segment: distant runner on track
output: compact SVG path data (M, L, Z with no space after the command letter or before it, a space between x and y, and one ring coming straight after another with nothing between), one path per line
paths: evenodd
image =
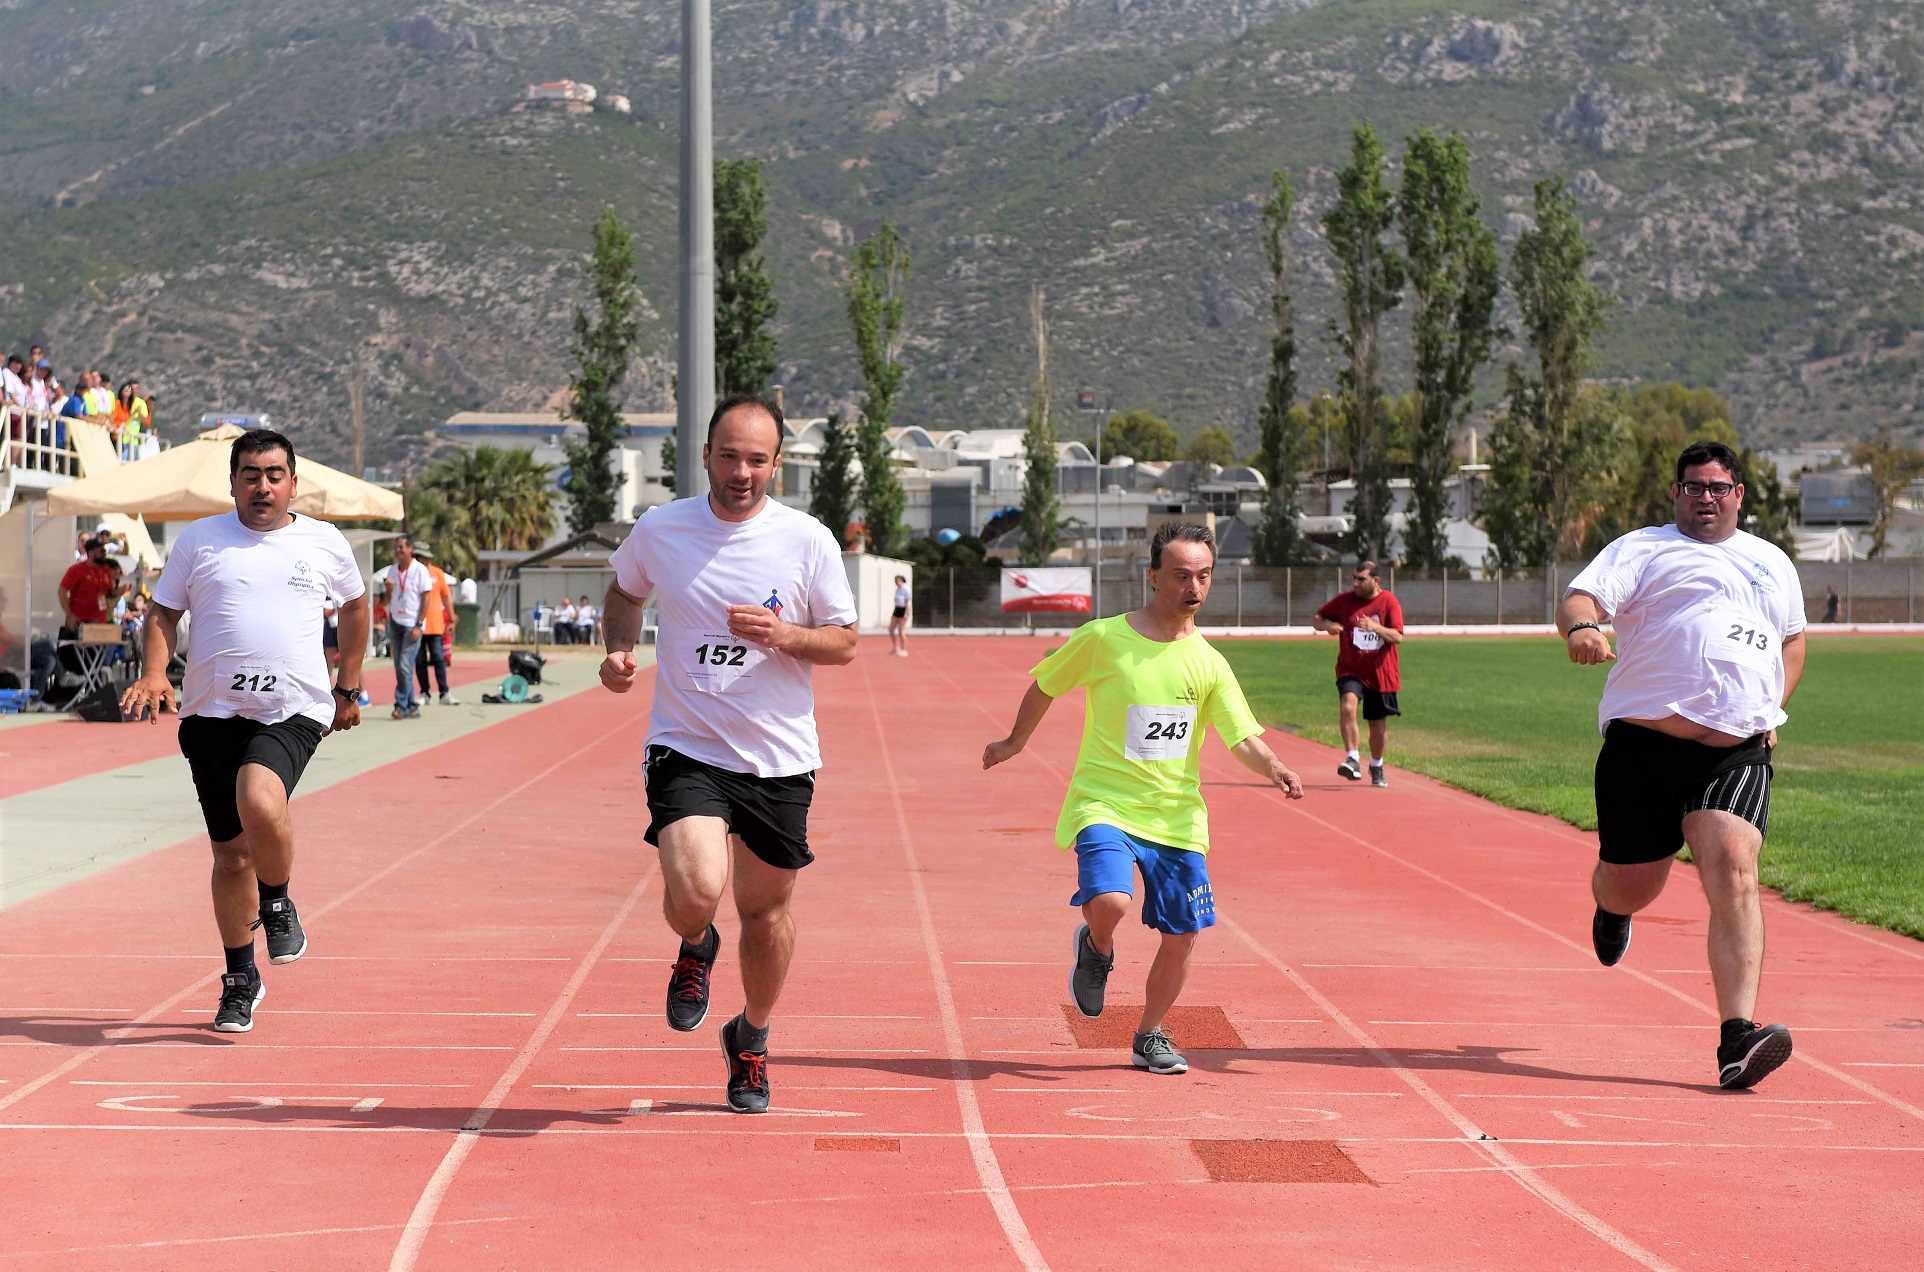
M653 597L659 610L658 662L646 755L648 842L660 849L666 922L683 938L667 989L667 1020L673 1029L690 1032L705 1021L720 937L712 923L732 868L746 1008L721 1028L729 1104L736 1112L759 1113L768 1108L767 1046L770 1023L792 956L796 930L788 907L800 869L815 859L807 843L807 819L820 760L812 683L813 665L846 665L855 657L857 614L836 539L817 521L765 496L780 459L782 421L778 408L758 397L727 397L713 411L702 456L711 492L649 510L610 560L616 576L605 599L603 685L619 694L633 689L644 602Z
M236 512L192 522L182 531L169 556L144 626L143 676L126 691L121 706L129 715L178 707L180 748L189 763L214 853L213 901L227 963L214 1029L247 1033L266 988L255 964L253 927L263 927L271 963L290 963L306 953L307 939L288 891L295 843L287 803L323 735L358 725L362 665L369 638L370 604L351 547L336 526L288 511L297 491L295 447L282 434L257 428L233 440L229 472ZM193 615L181 704L167 678L182 616ZM330 594L339 601L339 671L332 685L321 635Z
M1352 589L1337 595L1318 610L1310 625L1339 639L1335 681L1339 695L1339 728L1347 755L1336 771L1348 780L1361 780L1359 711L1368 728L1370 753L1369 770L1373 787L1388 787L1384 766L1388 717L1401 715L1397 697L1401 682L1397 649L1405 638L1403 614L1397 597L1383 588L1375 561L1363 560L1355 567Z
M1632 915L1660 896L1677 850L1689 843L1711 911L1707 949L1720 1017L1719 1081L1726 1088L1749 1088L1791 1057L1793 1040L1786 1026L1753 1024L1764 949L1764 927L1756 874L1769 816L1773 748L1807 655L1801 589L1796 570L1780 548L1736 528L1745 491L1736 453L1720 443L1697 442L1680 453L1672 493L1676 524L1640 529L1615 540L1570 583L1557 617L1572 661L1589 666L1614 660L1599 705L1604 740L1594 774L1601 859L1593 874L1593 945L1602 964L1615 965L1629 948ZM1619 642L1615 655L1599 624L1612 619Z
M1303 798L1302 782L1266 747L1230 666L1195 630L1194 616L1208 596L1215 562L1215 535L1203 525L1169 523L1151 541L1149 579L1154 596L1138 611L1084 624L1066 644L1039 663L1009 736L984 748L985 770L1019 755L1057 697L1079 687L1087 690L1082 743L1057 826L1057 843L1078 853L1078 888L1070 903L1081 907L1086 921L1076 929L1071 988L1076 1007L1087 1017L1100 1016L1114 956L1114 932L1127 911L1137 870L1145 884L1141 920L1163 934L1148 976L1143 1011L1132 1046L1132 1064L1155 1073L1180 1074L1188 1067L1161 1025L1182 991L1197 934L1216 922L1205 856L1209 848L1207 812L1200 790L1201 727L1213 726L1238 761L1295 799Z

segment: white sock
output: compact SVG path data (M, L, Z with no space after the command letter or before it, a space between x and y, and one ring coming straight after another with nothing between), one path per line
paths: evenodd
M1348 761L1354 763L1359 762L1360 756L1358 750L1350 750L1346 752L1346 757Z
M1373 768L1379 768L1383 766L1383 758L1373 756L1370 760L1370 766Z

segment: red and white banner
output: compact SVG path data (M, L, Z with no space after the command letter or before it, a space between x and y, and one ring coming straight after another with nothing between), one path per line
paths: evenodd
M1047 613L1091 613L1092 574L1088 567L1066 567L1032 568L1006 567L1001 572L1001 607L1004 612Z

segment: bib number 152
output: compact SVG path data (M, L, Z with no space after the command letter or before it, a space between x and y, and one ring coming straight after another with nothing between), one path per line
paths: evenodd
M695 650L697 663L710 666L743 667L748 651L744 645L702 644L696 646Z

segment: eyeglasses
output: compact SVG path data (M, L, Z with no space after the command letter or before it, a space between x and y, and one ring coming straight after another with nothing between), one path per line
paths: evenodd
M1689 481L1679 483L1680 490L1688 498L1699 498L1706 494L1714 498L1720 500L1732 494L1736 488L1736 484L1729 482L1702 482Z

